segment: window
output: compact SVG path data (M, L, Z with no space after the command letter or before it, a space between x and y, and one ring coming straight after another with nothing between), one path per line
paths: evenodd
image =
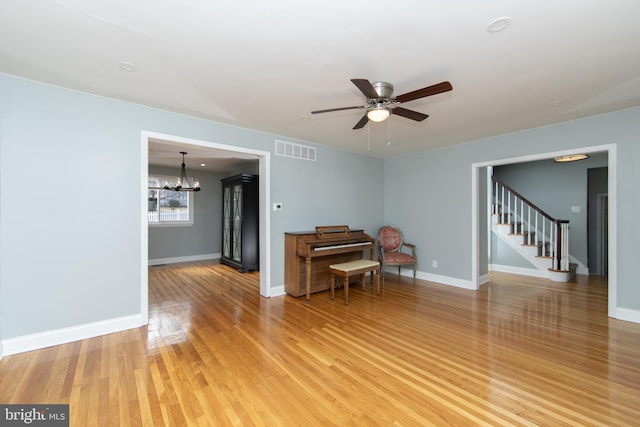
M166 182L175 182L178 178L163 176L152 176L150 175L148 179L148 225L193 225L193 206L194 204L193 193L189 191L175 191L160 189L156 188L164 186Z

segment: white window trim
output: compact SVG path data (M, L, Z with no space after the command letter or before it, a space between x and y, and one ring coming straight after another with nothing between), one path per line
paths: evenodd
M173 221L151 222L147 221L148 226L153 228L160 227L158 228L171 227L189 227L194 225L194 211L195 197L193 197L193 192L186 192L188 197L189 221ZM173 182L177 181L178 177L155 174L149 174L148 177L151 178L158 178L162 182L168 181L169 182Z

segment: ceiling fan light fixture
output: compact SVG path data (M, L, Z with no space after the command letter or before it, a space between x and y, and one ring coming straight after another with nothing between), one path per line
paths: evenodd
M377 122L381 122L389 118L390 113L396 115L418 122L425 120L428 115L402 107L396 105L402 103L438 94L452 90L453 88L450 82L446 81L409 92L393 97L393 85L386 82L377 82L371 83L368 79L356 78L350 80L362 93L366 98L366 105L343 107L311 111L311 114L325 113L330 112L357 109L366 109L366 113L360 119L353 128L353 130L363 129L369 121Z
M367 112L367 115L368 119L374 122L381 122L385 120L389 117L390 113L389 109L385 107L375 107Z

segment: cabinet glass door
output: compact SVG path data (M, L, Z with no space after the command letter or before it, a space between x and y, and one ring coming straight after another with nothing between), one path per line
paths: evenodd
M231 187L224 187L223 192L223 239L222 256L229 258L231 254L231 226L232 222L231 211Z
M240 262L242 261L242 221L242 192L243 188L241 184L238 184L233 187L233 245L233 260Z

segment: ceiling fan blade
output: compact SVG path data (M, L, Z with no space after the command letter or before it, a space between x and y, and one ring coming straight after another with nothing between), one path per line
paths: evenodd
M401 107L396 107L391 110L392 114L395 114L407 118L417 121L422 121L429 117L428 115Z
M433 95L452 90L452 86L450 82L446 81L437 84L420 89L400 95L394 98L396 101L401 103L425 97Z
M360 129L364 127L368 122L369 120L367 114L365 114L358 122L353 128L353 130Z
M379 98L379 96L375 89L368 79L350 79L354 84L366 97L371 99L375 99Z
M364 106L353 106L349 107L343 107L328 109L311 111L311 114L315 114L322 113L337 111L353 109L361 109L366 107Z

